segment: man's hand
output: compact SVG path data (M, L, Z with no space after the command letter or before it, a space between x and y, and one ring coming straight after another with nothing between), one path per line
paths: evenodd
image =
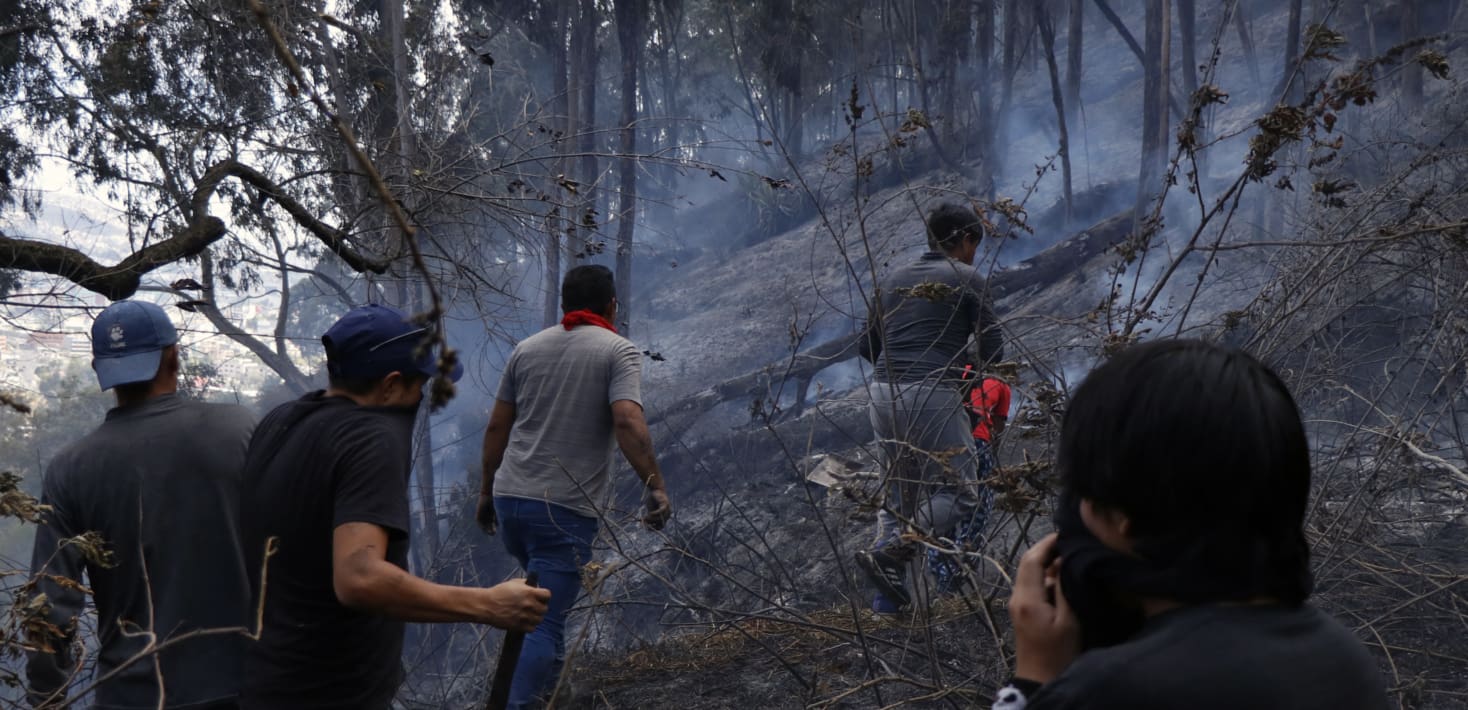
M1021 559L1010 599L1009 608L1016 640L1016 663L1015 676L1041 683L1047 683L1059 675L1080 652L1080 627L1062 592L1059 581L1060 559L1055 556L1056 533L1052 533L1030 548Z
M495 535L497 531L497 517L495 509L493 496L485 493L480 493L476 510L476 520L483 531L488 535Z
M649 488L646 493L644 503L647 510L641 521L652 530L661 530L672 515L671 505L665 489L660 488Z
M523 579L516 579L482 590L481 606L477 611L478 621L503 629L527 632L533 631L546 613L551 595L549 590L528 586Z

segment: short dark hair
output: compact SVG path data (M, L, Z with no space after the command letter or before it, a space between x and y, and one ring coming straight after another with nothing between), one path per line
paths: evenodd
M121 400L137 400L146 396L152 389L154 382L152 379L143 381L126 383L116 385L112 388L115 393L115 396Z
M948 251L962 245L965 236L971 236L976 242L984 236L984 229L981 218L973 209L953 202L947 202L939 205L930 212L926 221L928 243L931 248Z
M329 384L332 389L339 390L354 395L365 395L372 391L387 376L373 378L365 377L335 376L328 375ZM415 383L420 386L430 378L418 372L399 372L402 376L408 380L410 386Z
M615 281L611 270L602 265L583 265L571 269L564 277L561 289L561 298L562 310L567 313L578 310L588 310L598 313L603 313L615 298Z
M1312 590L1308 546L1303 530L1312 473L1308 443L1298 408L1283 381L1272 371L1247 353L1198 341L1166 339L1128 348L1093 371L1074 393L1063 421L1056 464L1070 496L1125 514L1131 523L1129 536L1146 568L1132 593L1190 603L1248 600L1265 597L1289 604L1302 603Z

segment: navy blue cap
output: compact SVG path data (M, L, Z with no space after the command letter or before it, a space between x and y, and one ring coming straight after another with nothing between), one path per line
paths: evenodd
M151 303L139 301L123 300L108 306L96 317L91 330L93 356L92 366L96 373L102 390L110 389L114 386L152 380L158 371L162 357L162 351L178 342L177 331L163 309Z
M321 338L328 355L328 372L333 376L369 379L380 378L392 372L417 373L430 377L437 376L435 352L430 348L420 348L429 334L429 329L411 321L407 315L394 308L378 304L370 304L352 309L331 326ZM463 366L457 363L449 378L455 382L462 376Z

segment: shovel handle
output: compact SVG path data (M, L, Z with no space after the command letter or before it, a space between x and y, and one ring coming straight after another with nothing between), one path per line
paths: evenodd
M525 632L511 630L506 633L493 678L489 698L486 705L486 710L505 710L508 704L508 699L513 679L525 637ZM538 579L537 573L532 571L527 574L525 582L528 586L536 587Z

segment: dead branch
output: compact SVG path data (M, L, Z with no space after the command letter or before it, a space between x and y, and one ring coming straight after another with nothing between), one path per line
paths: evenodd
M229 232L223 221L208 214L208 203L224 180L232 176L253 187L288 213L295 222L310 232L354 270L382 273L387 269L389 261L364 256L350 245L347 233L324 223L264 174L233 159L227 159L212 166L197 183L191 197L193 220L190 225L170 238L146 246L112 266L102 265L77 249L63 245L9 236L0 231L0 268L52 274L113 300L128 298L138 290L144 275L157 269L198 255Z
M195 256L226 234L227 230L222 220L211 216L204 216L174 236L143 248L112 266L104 266L78 250L67 246L34 240L11 237L0 231L0 268L52 274L66 279L84 288L114 300L127 298L137 291L143 275L161 267Z

